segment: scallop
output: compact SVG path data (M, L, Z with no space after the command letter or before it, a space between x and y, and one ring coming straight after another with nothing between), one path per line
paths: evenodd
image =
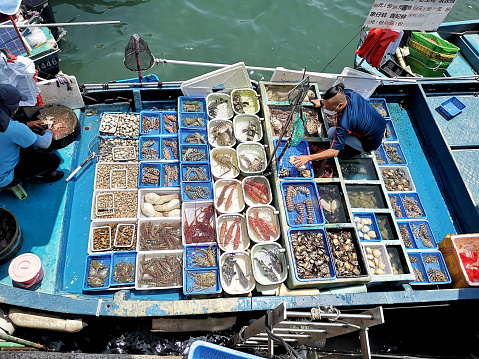
M381 255L381 251L378 249L374 249L372 253L374 256L374 257L379 258Z
M369 227L365 225L361 228L361 231L364 233L368 233L370 231L370 227Z
M363 226L364 227L362 223L358 222L357 225L358 230L362 230Z
M384 269L382 270L386 269L386 267L385 263L381 262L379 262L379 265L378 265L380 269Z
M362 217L361 222L366 225L370 225L372 224L372 220L369 218L363 218Z
M374 261L375 266L378 267L379 265L379 259L378 258L374 258L373 263Z
M375 272L376 275L383 275L385 273L384 270L379 268L380 269L376 269Z
M364 235L360 230L359 235L359 237L362 238L364 237Z
M375 231L370 231L366 234L371 238L373 239L377 238L377 235Z
M394 268L393 273L394 275L398 275L400 273L395 269Z
M372 251L370 247L366 247L366 250L367 254L372 254Z
M369 235L365 233L364 233L362 238L365 240L370 240L371 239Z
M361 218L359 217L354 217L355 222L361 223L359 222L361 222Z
M367 259L369 260L373 260L374 258L375 257L371 254L367 254Z
M369 260L368 259L368 263L369 267L374 269L376 266L373 261Z

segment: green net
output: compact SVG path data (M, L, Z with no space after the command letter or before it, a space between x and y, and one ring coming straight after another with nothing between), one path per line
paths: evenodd
M304 124L302 119L301 121L301 119L299 111L296 115L295 120L293 125L293 129L291 137L291 146L295 146L299 144L300 142L304 137ZM303 113L303 118L305 122L306 120L306 114Z

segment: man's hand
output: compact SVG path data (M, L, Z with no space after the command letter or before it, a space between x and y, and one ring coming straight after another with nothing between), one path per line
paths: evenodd
M299 167L307 163L311 160L309 155L303 155L299 156L296 156L293 162L294 162L293 164L297 167Z
M27 126L35 133L40 135L44 135L45 131L45 128L46 130L48 126L41 120L37 120L35 121L31 121L27 122Z
M313 103L314 107L321 107L321 100L317 99L313 100L310 101Z

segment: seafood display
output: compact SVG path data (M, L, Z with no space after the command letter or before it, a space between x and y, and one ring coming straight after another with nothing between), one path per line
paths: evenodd
M306 119L304 128L305 130L305 137L326 137L326 132L322 121L320 118L319 111L316 109L303 107L303 114ZM282 132L286 124L286 122L291 112L291 106L269 106L269 120L273 132L273 136L279 136ZM290 137L293 129L293 125L294 121L291 121L283 138Z
M255 91L250 89L237 89L232 91L231 95L232 97L232 102L234 111L239 114L256 114L259 110L259 102Z
M166 137L168 138L163 139L162 146L162 158L166 160L177 160L179 159L178 148L178 142L177 138L172 138Z
M415 238L420 240L424 246L430 248L434 248L435 244L433 243L427 227L425 223L422 223L418 225L414 224L411 222L410 226L412 231Z
M323 231L320 230L316 231L292 231L290 236L295 262L297 274L300 279L325 278L329 278L334 277L334 272L331 266L331 260L324 237Z
M138 153L139 141L138 139L116 138L106 138L100 137L98 152L99 162L126 161L138 161Z
M388 253L389 260L390 262L393 275L398 275L400 274L409 273L409 271L406 264L402 261L403 256L400 255L398 248L400 248L401 247L390 246L386 246L386 249Z
M237 150L238 156L239 168L242 172L249 173L253 173L260 172L264 170L266 165L266 161L264 148L258 143L243 143L238 146Z
M160 116L159 112L156 116L152 113L150 113L151 116L149 117L145 115L141 115L141 132L146 134L150 132L159 133L160 123Z
M150 164L148 165L143 163L141 167L141 172L140 183L145 186L150 185L157 187L160 185L160 165L158 164Z
M288 97L288 93L294 88L294 85L283 85L267 84L265 86L266 92L266 96L268 101L280 102L284 102L289 101ZM304 99L304 102L309 102L313 99L317 99L318 97L315 90L315 86L310 86Z
M268 206L259 206L257 207L252 207L248 208L246 215L247 215L248 231L250 238L256 242L267 241L273 240L274 241L278 239L279 235L277 215L274 212L274 207Z
M390 264L389 263L388 256L386 253L385 247L381 245L375 246L365 246L364 248L366 255L366 257L370 272L373 275L380 275L391 274L391 269L389 268Z
M180 110L183 112L204 112L203 102L199 100L189 100L181 99L180 97L180 104L181 102Z
M324 213L325 219L327 224L338 223L345 223L349 221L346 215L345 208L343 203L339 185L333 184L317 184L318 191L322 208Z
M139 114L121 113L104 113L101 119L99 131L103 134L113 135L121 137L133 137L139 135Z
M241 183L237 180L220 180L216 181L214 185L215 201L215 206L218 211L224 213L237 213L241 211L244 207L244 199L242 191Z
M383 146L385 152L388 158L389 163L396 164L400 164L405 163L405 161L403 157L400 153L399 145L396 145L384 143Z
M208 123L208 137L212 146L232 146L237 142L234 135L233 124L230 120L213 120Z
M141 195L143 195L142 202L140 208L141 214L147 217L180 217L181 215L180 206L181 208L181 202L178 194L160 194L153 192L140 192Z
M177 114L173 113L166 113L162 115L163 125L164 130L168 133L178 133L178 129L179 127L178 122L178 118Z
M387 164L387 162L384 156L385 156L383 151L380 146L378 149L376 149L374 153L375 153L376 159L379 165L380 164Z
M135 189L138 185L138 164L120 164L98 163L96 168L95 189Z
M383 117L389 117L389 112L387 107L387 103L383 100L369 100L370 105Z
M344 178L347 180L377 180L378 178L372 159L352 159L348 160L339 160L340 168Z
M211 153L211 173L217 178L234 178L238 176L239 172L239 168L238 168L236 151L232 149L213 149Z
M136 239L137 235L136 230L136 222L124 223L119 222L103 223L103 220L102 223L94 224L91 229L91 235L90 252L109 251L127 251L134 250L136 245Z
M394 227L392 218L390 215L386 214L377 213L375 214L381 236L383 240L394 240L399 238L399 236L394 234L396 234L396 230L393 230Z
M425 215L423 210L422 209L418 200L416 200L413 196L403 195L402 197L402 201L408 217L424 217Z
M398 195L389 195L390 202L394 212L396 218L404 218L405 216L405 214L403 212L401 205L401 200Z
M208 167L205 165L182 165L183 173L183 181L208 181L209 179L209 174Z
M192 206L187 206L183 205L183 229L184 243L188 244L197 243L212 242L216 239L214 209L213 204L200 207L193 203Z
M138 254L136 278L137 278L135 285L137 289L144 289L163 288L180 287L182 284L182 260L181 255L175 254L161 254Z
M372 186L362 185L346 185L346 188L351 206L354 208L386 208L386 205L382 191L380 186L370 185Z
M131 247L134 241L135 235L136 225L134 224L118 224L115 232L114 247Z
M181 161L186 162L192 162L205 161L207 160L207 156L206 152L207 150L206 146L199 146L195 147L189 146L183 146L181 149Z
M358 231L358 234L360 238L367 241L371 240L380 239L380 233L377 233L375 229L375 218L371 215L354 215L354 219L356 227Z
M221 249L226 250L244 250L248 248L249 244L249 239L247 235L245 218L241 215L221 215L218 219L218 242Z
M276 283L285 279L285 271L286 267L284 264L284 254L285 250L278 243L272 243L270 244L257 244L252 248L253 268L253 273L257 282L264 285L269 285L275 282Z
M178 164L165 164L163 167L164 175L164 179L163 177L164 183L164 187L168 187L177 185L178 184L179 176L179 168Z
M288 212L293 212L287 214L288 224L299 225L304 223L309 225L314 224L321 224L324 222L322 216L321 209L318 210L317 195L313 186L305 182L286 182L282 183L285 202ZM314 199L316 203L312 203Z
M249 254L245 252L230 252L232 253L225 252L220 259L220 266L222 274L221 278L224 290L229 294L242 294L250 292L254 287L254 281L252 273L252 263Z
M97 227L92 229L93 236L92 251L105 251L110 250L112 241L111 226L100 226L102 227Z
M134 283L135 279L135 263L133 262L121 261L117 263L116 264L113 270L113 276L112 278L114 282L122 284Z
M185 143L190 144L207 144L207 140L205 139L205 135L203 135L198 131L197 131L187 135L184 140Z
M400 168L395 169L381 169L381 173L383 177L384 183L388 191L396 192L399 191L409 191L413 190L411 186L411 183L406 176L406 172Z
M211 192L209 188L205 186L198 183L196 183L195 186L189 185L185 185L183 188L183 193L190 199L194 200L207 199L211 199Z
M353 242L352 232L348 230L334 231L327 230L327 238L332 256L334 260L335 269L337 277L345 277L358 276L364 274L364 270L361 269L359 254Z
M243 181L243 192L246 203L250 206L261 204L268 204L272 201L271 189L268 181L266 177L262 176L252 176L250 177L246 177Z
M99 260L93 259L89 262L87 269L87 273L88 273L86 282L89 287L96 288L104 287L107 283L110 269L109 267L109 263L106 264Z
M104 192L95 192L94 198L95 198L93 209L93 219L114 218L136 218L138 202L138 192L135 190L124 190L126 191Z
M218 249L216 245L212 244L207 247L201 246L190 246L185 249L186 263L186 268L203 268L216 267L218 262Z
M438 269L434 268L429 268L427 271L427 273L428 277L431 282L444 282L448 281L448 277L445 273Z
M141 155L140 159L156 159L156 160L160 159L159 146L159 138L157 137L156 139L152 138L150 138L146 140L141 143L140 154Z
M262 137L262 129L261 124L259 118L255 115L238 115L233 119L234 126L234 130L235 136L237 140L242 142L247 141L260 141Z
M233 111L231 105L231 99L229 95L225 94L218 94L214 93L208 95L206 99L207 103L207 108L208 114L211 119L230 119L233 115Z
M140 229L137 249L140 251L175 250L180 249L181 245L181 222L178 220L172 220L170 221L145 221L140 223Z
M184 115L181 119L183 127L205 127L206 125L206 121L204 117L202 116Z
M411 241L410 233L408 229L406 224L398 224L398 226L400 230L401 237L405 246L408 248L414 248L414 247Z

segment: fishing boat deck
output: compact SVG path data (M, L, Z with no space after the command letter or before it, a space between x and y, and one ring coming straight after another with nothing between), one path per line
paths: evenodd
M8 264L0 265L0 302L53 311L92 315L151 316L221 313L270 309L285 301L290 308L313 307L319 304L341 306L446 301L479 298L479 289L439 289L437 285L414 290L408 285L378 287L378 283L366 293L354 293L359 288L351 288L349 293L340 289L325 290L318 296L260 296L186 300L181 289L141 291L133 290L90 292L82 292L89 234L95 170L95 163L89 162L68 184L63 181L51 184L24 184L28 197L22 201L17 200L9 191L0 191L0 202L17 216L24 235L24 243L19 253L33 252L39 256L45 270L45 276L36 292L13 287L8 274ZM419 85L409 85L413 90L401 96L394 86L383 91L379 96L387 99L391 117L404 153L408 161L408 167L417 190L421 197L434 236L438 242L449 233L457 233L459 228L447 204L447 196L442 187L428 147L424 145L422 131L418 123L422 121L422 111L430 107L430 115L441 129L454 139L464 134L452 132L458 131L433 113L435 108L446 96L423 96ZM88 156L90 143L99 131L99 120L102 112L127 112L128 102L108 105L91 105L78 113L82 126L81 134L76 142L58 152L62 159L61 169L68 174ZM135 112L150 109L154 106L164 108L172 105L171 94L180 95L179 88L155 90L134 90ZM414 107L401 106L403 101L422 103L419 113ZM473 94L460 97L473 109ZM456 121L466 121L466 117L473 119L472 112L460 117ZM85 117L85 111L98 110L97 114ZM165 97L167 101L157 101Z

